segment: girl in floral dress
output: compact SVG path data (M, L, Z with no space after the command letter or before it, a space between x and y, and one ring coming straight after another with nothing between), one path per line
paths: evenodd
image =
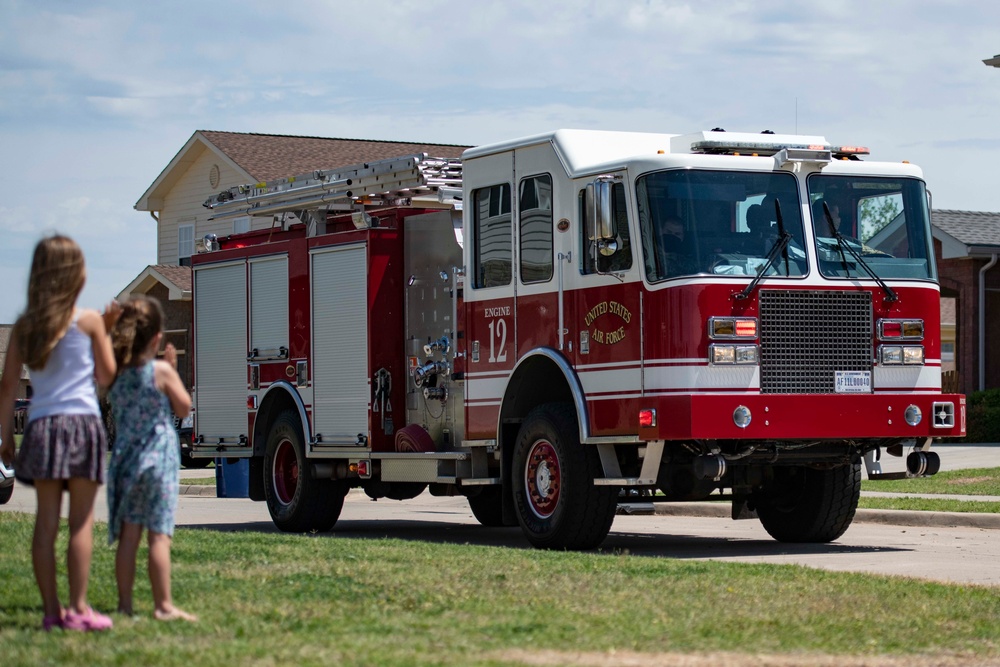
M191 399L176 370L176 350L168 344L162 361L155 358L163 337L163 313L159 302L150 297L134 297L122 306L122 314L112 333L112 341L119 374L109 393L117 428L108 474L109 544L117 539L116 566L120 613L132 615L137 553L144 527L148 534L148 570L154 602L154 617L158 620L180 620L197 621L196 617L176 607L172 602L170 553L179 489L179 442L173 423L172 413L183 419L190 411Z

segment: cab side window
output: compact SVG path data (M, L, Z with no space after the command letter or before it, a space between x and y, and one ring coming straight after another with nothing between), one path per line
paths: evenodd
M512 277L512 235L511 190L510 184L505 183L475 190L473 194L474 254L474 271L473 282L475 288L484 288L510 285Z
M523 179L519 187L519 259L521 280L525 283L545 282L551 279L553 274L553 241L552 184L550 175L541 175Z
M598 252L595 241L588 237L589 222L587 218L590 214L585 204L585 190L581 190L578 199L582 248L581 274L622 272L631 268L633 263L624 184L617 182L612 186L612 212L616 221L618 249L613 255L605 256Z

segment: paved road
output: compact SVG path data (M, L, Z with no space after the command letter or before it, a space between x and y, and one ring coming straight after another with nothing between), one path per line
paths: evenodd
M617 517L602 552L626 551L641 556L774 563L794 563L823 569L910 576L944 581L1000 586L1000 530L964 527L919 527L857 522L836 543L823 545L787 545L772 540L757 521L733 521L727 518L658 515ZM388 537L455 544L471 543L512 548L529 548L518 529L490 529L478 525L463 498L435 498L426 493L408 502L382 500L374 503L361 493L351 493L331 539ZM264 504L242 499L181 496L177 522L179 527L240 531L276 532ZM1000 446L941 447L943 467L1000 467ZM1 511L35 512L34 493L19 485L11 501ZM99 494L96 514L99 521L108 519L104 494Z

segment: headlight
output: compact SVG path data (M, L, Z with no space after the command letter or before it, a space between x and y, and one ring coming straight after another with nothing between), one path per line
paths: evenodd
M925 363L923 346L912 346L884 345L879 347L879 359L881 364L886 365L922 365Z
M909 364L920 365L924 364L924 350L922 346L903 346L903 364Z
M714 344L709 346L709 362L713 365L750 365L758 363L758 347L755 345L740 345Z

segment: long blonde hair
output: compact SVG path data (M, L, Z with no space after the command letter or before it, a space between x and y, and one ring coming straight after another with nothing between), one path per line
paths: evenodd
M125 367L139 365L142 361L144 353L155 336L163 331L164 314L160 302L154 297L143 295L137 295L122 304L122 312L111 334L113 348L119 375Z
M84 285L86 275L83 251L70 237L55 235L43 239L36 245L29 277L27 309L17 320L12 333L23 361L29 368L37 370L45 367L51 353L70 325L76 301Z

